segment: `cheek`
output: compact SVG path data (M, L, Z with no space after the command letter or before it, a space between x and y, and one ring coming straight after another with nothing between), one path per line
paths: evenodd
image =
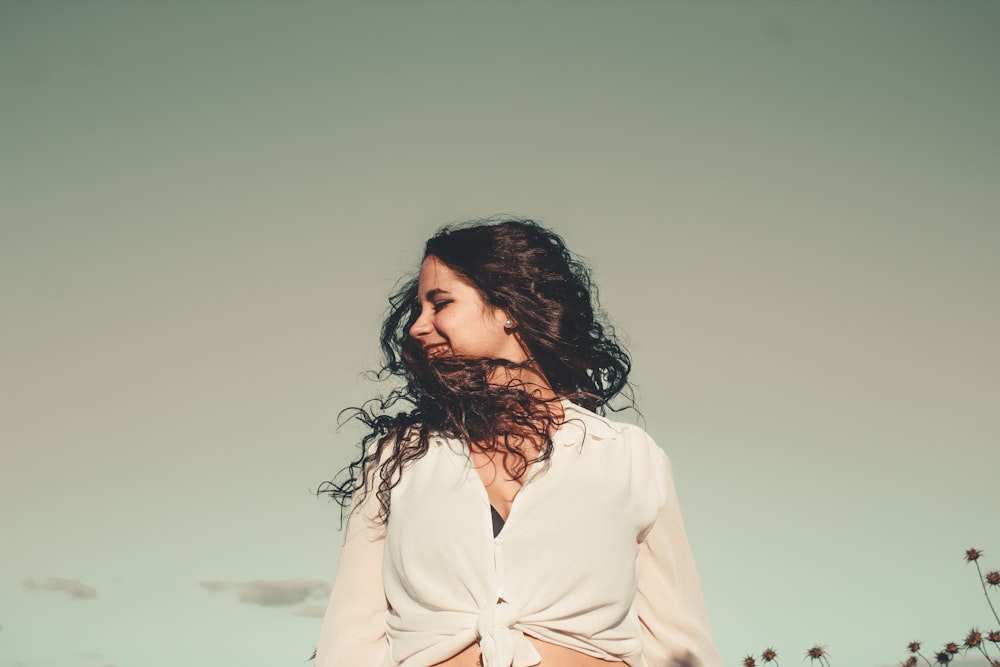
M435 320L435 332L442 338L446 340L452 345L461 345L468 338L467 327L463 326L462 317L456 317L454 313L440 313Z
M442 313L436 322L437 332L444 338L458 351L474 354L483 352L484 348L490 347L495 337L479 314L470 315L456 312L446 315Z

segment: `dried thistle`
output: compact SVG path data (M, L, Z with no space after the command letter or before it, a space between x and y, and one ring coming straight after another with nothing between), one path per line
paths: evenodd
M944 651L940 651L935 654L935 664L946 665L952 660L952 655Z
M819 645L815 645L807 651L806 656L814 660L824 657L825 653L825 647Z
M949 642L949 643L945 645L944 650L951 655L954 655L959 653L961 649L957 644L953 642Z
M776 660L777 654L775 650L771 647L769 647L763 651L761 655L762 660L766 663L768 663Z
M1000 616L993 604L986 586L988 582L992 585L1000 585L1000 572L992 571L987 574L985 579L978 561L983 552L973 548L966 551L965 558L967 562L974 562L978 573L980 577L980 582L989 607L995 619L1000 623ZM989 578L996 574L995 580L998 584L993 584Z
M1000 571L994 570L989 572L984 576L984 580L991 586L1000 586Z
M980 646L982 642L982 635L976 628L972 628L964 641L963 646L967 649L975 648Z
M917 663L917 659L916 656L911 655L907 660L900 663L901 667L915 667Z
M830 667L828 656L825 647L817 644L808 649L805 656L808 657L813 661L819 661L821 667Z
M747 655L743 660L743 667L755 667L756 663L754 657L751 655Z
M991 642L996 644L1000 644L1000 631L993 630L987 633L987 640Z
M908 650L912 653L917 653L921 647L921 643L918 641L912 641L907 646Z

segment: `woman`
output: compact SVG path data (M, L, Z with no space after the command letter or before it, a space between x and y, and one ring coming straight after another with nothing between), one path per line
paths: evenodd
M382 401L377 414L361 409L355 413L370 428L361 457L348 470L347 479L325 487L337 500L352 502L341 559L317 649L317 667L609 667L719 666L692 557L686 540L666 456L641 428L600 417L609 401L628 388L629 358L600 314L587 269L572 256L559 236L529 220L479 222L445 228L427 242L419 275L392 296L381 339L386 361L382 374L403 377L407 383ZM387 409L399 400L411 408L392 417Z

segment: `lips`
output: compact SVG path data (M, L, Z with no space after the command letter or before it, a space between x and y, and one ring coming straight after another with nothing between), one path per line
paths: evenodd
M446 343L440 343L436 344L428 345L424 347L425 354L429 357L437 357L446 355L448 352L448 347Z

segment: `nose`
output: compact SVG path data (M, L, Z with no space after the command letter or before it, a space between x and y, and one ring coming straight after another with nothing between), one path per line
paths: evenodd
M425 336L430 333L433 329L430 319L429 314L424 310L410 328L408 333L413 338L418 340L423 336Z

